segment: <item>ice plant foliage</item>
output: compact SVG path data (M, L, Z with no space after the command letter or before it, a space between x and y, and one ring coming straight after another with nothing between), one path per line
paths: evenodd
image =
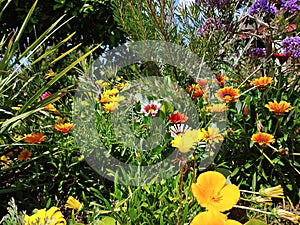
M29 134L25 136L24 140L26 143L37 144L38 144L46 140L46 136L42 133L31 133L33 134Z
M162 106L159 102L155 101L151 101L148 103L144 103L141 107L141 112L147 116L150 115L153 117L156 116L156 115L161 107Z
M273 78L271 77L260 77L256 79L254 79L251 83L251 85L254 86L259 87L257 88L261 91L265 90L268 85L273 81Z
M225 87L221 89L219 89L216 93L216 97L220 100L225 103L234 102L238 101L238 98L240 94L239 89L234 88L233 86L228 86L230 87Z
M261 132L260 132L256 134L253 134L251 139L253 142L258 144L263 147L267 146L275 142L274 136L270 134Z
M285 101L281 101L278 103L275 99L273 102L270 102L264 106L269 109L269 111L274 113L277 116L282 116L286 113L293 109L294 108L290 105L292 104Z
M200 205L208 210L218 211L219 212L223 212L230 209L239 201L240 195L239 189L236 185L232 184L226 184L226 180L225 176L218 172L212 171L202 173L197 179L197 182L192 184L192 192L194 196Z

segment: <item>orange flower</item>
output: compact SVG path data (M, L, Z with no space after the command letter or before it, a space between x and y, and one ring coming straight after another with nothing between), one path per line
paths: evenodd
M201 88L205 89L206 87L209 82L209 80L207 79L199 79L198 78L197 83Z
M59 124L55 124L54 129L61 132L61 133L66 134L75 126L71 123L57 123Z
M226 79L226 76L222 76L221 74L215 74L215 81L220 87L224 87Z
M260 132L256 134L253 134L251 140L255 143L259 144L259 145L264 147L265 146L269 145L275 142L274 136L270 134L261 132Z
M271 77L261 77L259 78L258 78L252 81L251 84L253 86L259 87L257 88L261 91L262 91L266 89L266 86L270 84L273 80L273 78Z
M290 105L292 104L285 101L280 101L279 104L276 100L274 102L270 102L264 106L270 110L268 111L275 112L273 113L277 116L282 116L287 112L288 112L294 108Z
M237 221L229 219L227 219L227 216L219 212L215 211L208 211L206 212L202 212L197 215L192 221L190 225L243 225Z
M240 96L239 89L237 89L232 86L229 87L225 87L221 89L216 92L216 97L220 100L226 103L228 103L234 101L236 102L238 99L239 94Z
M48 104L48 105L44 107L44 110L53 112L57 114L59 114L59 111L57 110L53 104Z
M169 119L170 123L183 123L187 121L188 119L188 117L183 114L180 113L180 112L178 112L176 113L169 116L168 117L168 121Z
M240 193L238 187L233 184L226 184L226 180L225 176L218 172L212 171L202 173L197 179L197 182L192 184L192 192L194 196L200 205L208 209L208 210L212 210L222 212L231 209L238 201L240 197Z
M192 98L202 97L205 93L205 90L201 89L200 85L198 84L194 84L187 86L187 92L190 94L192 94Z
M27 143L35 144L37 143L41 143L41 142L46 140L46 136L42 133L31 133L33 134L26 135L24 141Z
M32 154L29 150L25 149L18 155L18 160L21 161L25 161L30 159Z

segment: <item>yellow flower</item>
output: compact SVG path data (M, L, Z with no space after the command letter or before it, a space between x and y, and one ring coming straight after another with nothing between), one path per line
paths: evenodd
M257 202L258 203L262 203L268 205L272 205L272 197L266 197L256 196L253 200Z
M51 69L49 70L48 71L48 72L45 76L45 78L47 78L55 76L55 72Z
M113 112L114 111L118 108L119 104L116 102L110 102L112 103L107 103L103 106L105 110L110 111L108 112Z
M38 210L36 213L31 216L26 215L25 213L24 218L25 225L65 225L67 224L62 213L60 212L59 208L55 207L51 207L49 210L43 209Z
M287 112L288 112L294 108L290 105L292 104L285 101L281 101L278 103L275 99L274 102L270 102L264 106L269 109L269 111L274 113L277 116L282 116Z
M61 133L66 134L74 127L73 123L57 123L59 124L55 124L54 129L61 132Z
M226 178L221 173L213 171L203 172L197 179L197 182L192 184L192 192L199 204L209 210L213 210L221 212L231 209L238 201L240 197L240 193L238 187L233 184L226 184Z
M227 219L227 216L219 212L215 211L208 211L206 212L202 212L197 215L192 221L190 225L243 225L237 221L229 219Z
M218 143L223 141L224 139L222 135L218 133L219 131L220 130L216 127L212 129L211 130L211 126L210 128L209 126L207 131L203 128L202 128L200 133L199 134L199 139L209 143L212 144L210 143L214 142Z
M21 104L19 104L16 106L11 107L12 109L17 111L21 109L23 105Z
M199 130L188 130L182 135L178 135L174 138L172 142L171 141L172 146L178 148L179 151L183 153L186 153L190 151L193 149L196 143L199 142Z
M292 222L300 222L300 216L297 215L297 214L281 209L277 209L276 212L275 212L278 217L281 218L288 220Z
M104 95L113 96L117 94L118 92L119 94L119 90L115 88L112 88L114 89L104 91L103 94Z
M78 200L71 196L69 196L65 205L65 207L77 210L78 211L79 211L83 208L83 204L78 201Z
M210 112L217 113L221 113L227 110L228 110L228 106L226 106L226 103L221 103L217 104L213 104L207 107L207 111Z
M280 198L284 198L284 194L283 189L281 185L276 185L278 186L262 189L260 190L259 193L262 197L267 197Z
M255 143L259 144L260 146L264 147L271 144L275 142L274 136L270 134L261 132L260 132L256 134L253 134L251 140Z
M6 156L4 155L0 157L0 165L2 165L2 168L6 168L9 167L9 158Z

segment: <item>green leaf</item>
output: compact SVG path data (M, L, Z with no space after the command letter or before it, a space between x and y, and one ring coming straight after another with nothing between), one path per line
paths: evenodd
M264 222L259 220L253 219L250 220L243 225L268 225Z
M120 223L113 218L111 217L105 217L97 224L100 225L119 225Z

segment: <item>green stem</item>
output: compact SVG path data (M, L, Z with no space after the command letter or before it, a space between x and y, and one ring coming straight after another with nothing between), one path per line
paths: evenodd
M238 208L249 210L254 211L265 214L272 215L273 215L273 213L257 209L251 208L244 206L236 205L233 207Z
M277 121L276 122L275 128L273 133L273 137L275 135L279 126L280 122L281 121L279 117L276 117Z

